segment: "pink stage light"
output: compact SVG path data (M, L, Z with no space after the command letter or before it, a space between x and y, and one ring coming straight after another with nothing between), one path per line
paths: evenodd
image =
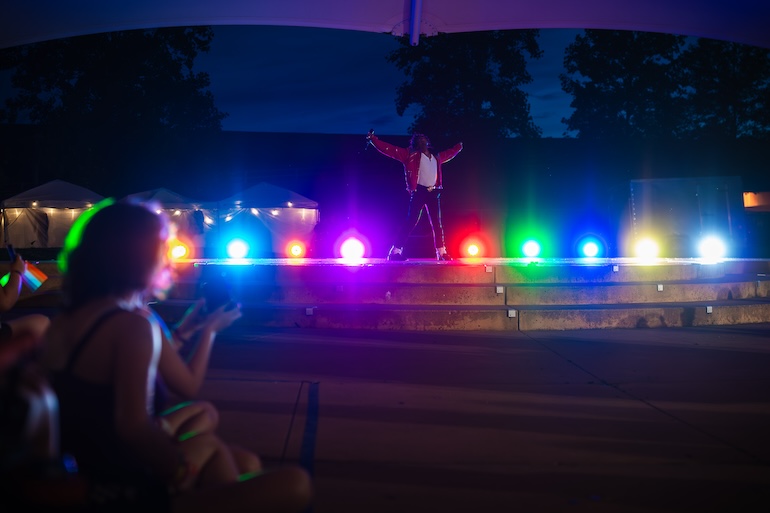
M364 243L354 237L350 237L343 241L340 247L340 253L342 258L347 259L360 259L364 257L366 249Z

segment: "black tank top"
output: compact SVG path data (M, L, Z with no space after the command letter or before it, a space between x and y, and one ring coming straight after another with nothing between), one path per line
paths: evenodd
M74 456L80 472L94 485L95 496L93 500L97 502L106 500L111 506L125 505L127 501L134 506L150 501L164 509L168 506L167 487L153 477L150 471L141 464L118 436L115 427L115 394L113 385L88 382L73 374L73 369L80 355L98 329L109 319L125 310L116 309L106 312L98 318L72 351L63 369L52 372L52 383L59 399L61 448L64 453Z

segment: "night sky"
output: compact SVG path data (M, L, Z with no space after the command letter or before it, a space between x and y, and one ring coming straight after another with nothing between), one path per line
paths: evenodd
M395 109L396 88L404 81L404 74L385 59L387 54L398 47L397 39L387 34L303 27L252 26L216 26L210 53L198 55L194 70L208 72L218 108L230 115L223 121L223 130L236 131L346 134L364 133L373 127L380 134L404 135L413 119L414 109L399 117ZM565 129L560 119L569 115L571 98L561 90L558 76L563 70L564 49L580 31L568 29L542 29L539 43L544 52L542 59L530 61L529 69L534 81L527 86L534 122L543 129L543 137L562 137ZM10 71L0 72L0 99L11 95Z
M200 56L196 62L197 70L209 72L218 108L230 114L223 122L224 130L267 132L359 134L373 127L380 134L405 134L414 116L413 110L399 117L395 109L396 88L404 81L404 74L386 59L387 54L399 46L392 35L340 30L298 27L244 26L216 26L211 51ZM529 94L535 123L542 128L544 137L562 137L565 127L560 120L569 114L570 97L561 90L558 77L562 67L564 49L579 31L575 30L541 30L540 44L545 53L541 59L532 61L529 70L535 80L526 89Z

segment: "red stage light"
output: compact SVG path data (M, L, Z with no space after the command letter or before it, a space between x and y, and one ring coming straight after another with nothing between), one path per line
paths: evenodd
M461 257L472 258L478 258L486 256L486 246L479 236L470 236L463 240L460 246Z

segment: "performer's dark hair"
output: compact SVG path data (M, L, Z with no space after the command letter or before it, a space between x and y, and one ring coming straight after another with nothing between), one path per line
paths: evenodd
M432 147L430 140L425 134L419 133L414 133L411 138L409 146L409 150L413 150L417 148L416 143L419 138L423 138L427 139L428 147Z

